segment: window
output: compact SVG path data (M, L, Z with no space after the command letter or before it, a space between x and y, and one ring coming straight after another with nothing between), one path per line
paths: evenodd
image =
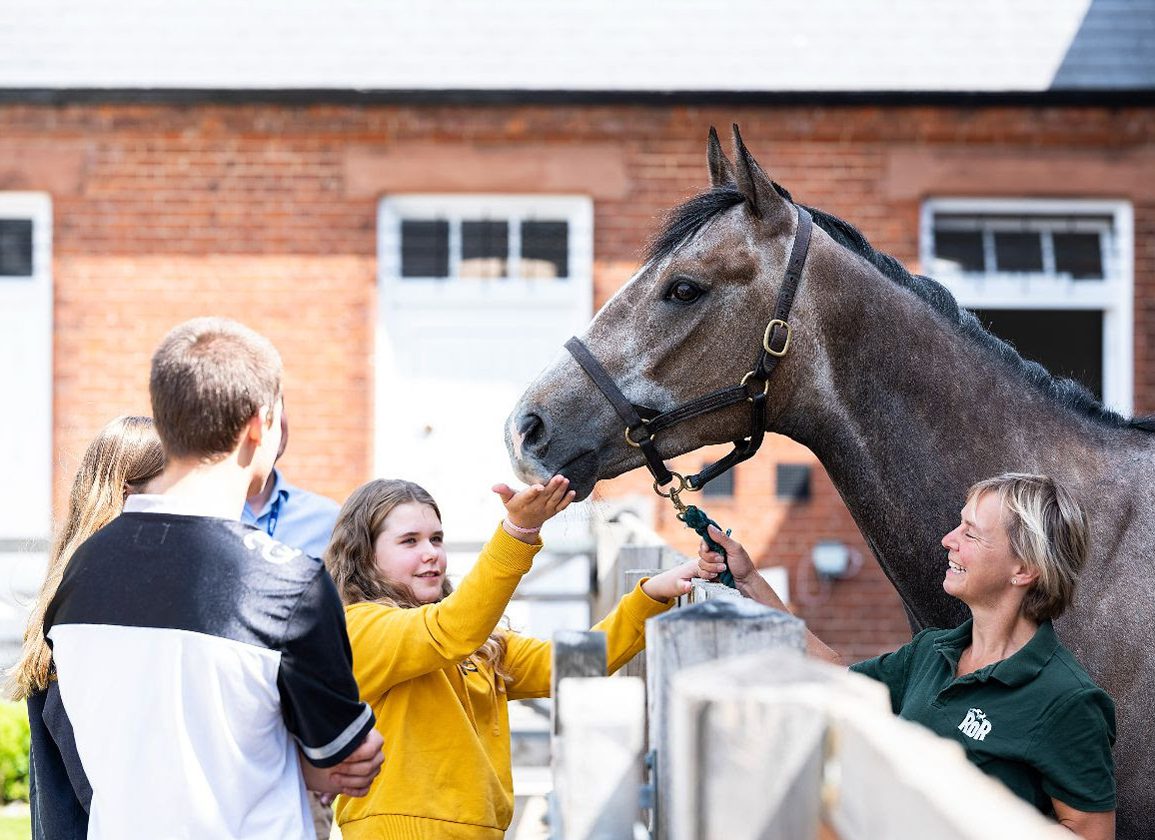
M735 489L735 475L737 468L734 467L721 474L705 485L702 489L702 496L712 498L730 498L734 496ZM703 469L710 465L703 465Z
M970 309L989 330L1013 344L1023 357L1040 362L1053 373L1077 379L1110 407L1129 414L1132 404L1132 227L1130 206L1124 202L984 199L933 199L923 207L922 261L925 271L950 289L960 304Z
M780 463L776 465L776 498L780 500L800 502L810 499L810 485L811 469L809 465Z
M488 488L497 477L510 474L504 443L506 418L523 388L560 350L568 337L584 329L592 314L593 206L585 196L447 195L386 196L379 207L378 322L376 346L376 465L378 474L406 476L433 491L457 540L482 542L492 531L492 500Z
M580 204L564 200L426 196L389 199L383 209L383 222L396 228L399 269L397 276L405 280L489 280L566 281L571 275L571 230L581 221L573 217Z

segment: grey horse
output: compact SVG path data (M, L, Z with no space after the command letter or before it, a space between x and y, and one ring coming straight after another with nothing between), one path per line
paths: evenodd
M940 587L947 560L939 539L957 524L966 489L977 480L1009 470L1046 473L1064 482L1086 505L1092 525L1092 556L1082 575L1073 608L1056 623L1061 639L1117 702L1118 837L1148 837L1155 822L1155 739L1149 735L1155 715L1155 580L1145 558L1155 544L1155 435L1150 424L1110 413L1075 383L1053 377L989 333L938 282L908 273L895 259L874 250L852 225L814 208L814 231L791 318L792 345L769 382L766 428L802 442L820 458L881 565L901 596L914 628L957 626L966 610ZM662 411L739 382L757 360L799 218L790 194L771 181L743 144L735 126L735 162L730 164L711 129L708 156L711 188L673 211L640 270L596 315L581 339L630 401ZM642 454L624 440L622 421L574 359L564 355L528 386L507 423L507 443L516 472L527 482L562 472L583 499L598 481L642 466ZM749 412L736 404L657 434L657 449L665 458L749 436Z

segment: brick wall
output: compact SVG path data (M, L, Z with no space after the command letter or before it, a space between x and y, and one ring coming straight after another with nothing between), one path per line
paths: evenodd
M920 202L929 195L1129 198L1135 208L1135 408L1155 412L1155 265L1155 110L1140 108L739 107L337 107L105 105L0 106L0 190L48 190L54 203L57 502L61 502L78 454L96 429L115 413L147 411L146 372L149 354L166 329L189 316L213 313L238 317L271 337L285 355L292 440L283 465L294 480L339 499L368 476L372 455L376 216L378 198L392 191L574 192L592 195L595 208L595 297L599 305L633 272L644 243L664 211L705 186L704 138L708 126L740 122L748 144L768 170L800 200L852 220L878 247L915 266ZM908 636L901 608L825 475L817 467L809 502L786 504L774 498L773 465L776 460L814 462L807 450L775 438L756 460L739 468L736 499L710 503L710 513L737 532L763 563L788 566L794 603L819 634L853 659L892 647ZM809 549L818 538L841 539L865 560L854 577L824 585L809 570ZM648 492L648 482L635 474L604 485L601 494ZM660 529L689 552L694 540L663 510Z

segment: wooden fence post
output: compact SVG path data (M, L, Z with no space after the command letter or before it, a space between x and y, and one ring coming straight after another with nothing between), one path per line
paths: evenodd
M889 715L889 704L882 684L865 682L844 669L805 658L801 651L791 647L725 659L684 670L674 678L669 743L673 802L668 812L674 840L813 840L818 834L826 754L827 720L821 709L836 696Z
M883 684L781 648L771 652L732 658L686 670L675 678L671 728L673 795L670 835L677 840L813 840L822 825L844 840L923 840L983 840L993 836L1054 840L1070 836L969 763L958 745L891 714L888 694Z
M639 797L642 779L642 760L644 733L645 689L643 681L637 678L570 678L562 679L559 688L560 713L559 758L555 780L555 795L563 840L619 840L632 837L635 825L640 819Z
M745 597L738 590L720 583L695 578L691 582L691 590L687 597L690 604L694 604L715 599L740 599Z
M769 608L748 599L717 598L665 613L647 621L647 686L648 740L654 759L653 763L655 807L654 818L655 838L666 840L670 837L669 813L672 805L669 745L669 708L674 675L685 668L736 654L786 647L801 651L804 645L804 623L789 614Z
M562 822L556 793L562 765L560 731L561 722L559 688L561 681L568 678L605 677L607 670L607 651L605 634L601 632L560 630L553 633L551 650L551 772L555 790L550 796L549 809L552 839L561 840Z

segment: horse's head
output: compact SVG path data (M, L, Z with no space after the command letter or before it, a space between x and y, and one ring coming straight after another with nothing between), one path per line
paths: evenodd
M797 210L778 190L747 150L735 126L733 166L723 152L712 128L707 149L711 188L673 211L665 229L653 242L645 265L597 314L581 339L630 402L664 412L708 392L738 385L757 362L782 281L797 222ZM506 425L507 444L515 469L525 481L539 481L559 472L569 477L580 499L588 495L598 479L613 477L644 464L640 450L627 443L622 422L607 399L574 358L566 355L541 374L522 396ZM744 401L679 424L653 436L662 457L669 458L706 445L738 440L750 435L750 404ZM798 371L787 356L769 381L766 408L768 426L782 415ZM801 349L797 325L809 316L802 294L790 318L795 332L790 356Z

